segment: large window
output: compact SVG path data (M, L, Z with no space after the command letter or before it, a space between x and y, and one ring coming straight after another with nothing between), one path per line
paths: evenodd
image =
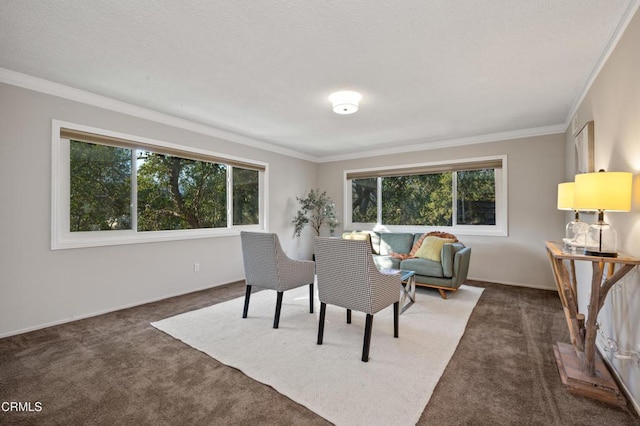
M460 234L493 235L507 235L506 186L506 156L462 160L454 163L423 164L380 169L354 170L345 173L346 229L383 229L412 232L417 232L444 228Z
M203 237L236 233L241 229L263 230L265 164L234 158L228 158L212 153L171 144L147 140L86 127L54 121L53 154L53 192L52 249Z

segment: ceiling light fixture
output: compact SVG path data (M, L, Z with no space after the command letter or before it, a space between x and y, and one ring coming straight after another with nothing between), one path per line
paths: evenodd
M329 98L333 105L333 111L338 114L350 114L355 113L358 109L362 96L360 93L352 91L339 91L331 94Z

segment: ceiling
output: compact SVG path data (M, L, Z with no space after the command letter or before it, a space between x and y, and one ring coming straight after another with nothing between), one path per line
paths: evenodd
M564 131L577 102L602 63L629 15L638 9L638 0L413 0L393 1L371 0L262 0L166 0L144 1L118 0L1 0L0 5L0 68L69 86L235 134L246 139L320 160L358 153L424 147L510 135L542 134ZM334 114L327 96L337 90L357 90L363 95L359 111L351 116Z

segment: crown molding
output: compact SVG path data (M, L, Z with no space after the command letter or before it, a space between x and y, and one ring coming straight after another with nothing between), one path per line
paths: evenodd
M640 0L628 0L626 5L621 14L618 23L612 32L608 42L581 90L572 105L566 118L564 125L566 131L569 127L573 118L576 114L579 107L582 103L591 87L621 38L632 19L640 6Z
M530 137L561 133L566 131L567 123L549 126L451 139L398 146L341 154L317 157L237 134L135 105L57 83L2 68L0 68L0 82L19 87L90 105L191 131L279 154L315 163L321 163L428 150Z
M548 126L496 133L460 138L418 143L407 145L390 147L365 151L320 157L318 160L319 163L348 160L410 152L438 149L451 147L494 142L563 133L564 133L567 127L563 124Z
M262 141L188 120L135 105L86 91L6 69L0 67L0 82L70 100L105 109L183 129L264 150L312 162L318 162L316 157L281 147Z

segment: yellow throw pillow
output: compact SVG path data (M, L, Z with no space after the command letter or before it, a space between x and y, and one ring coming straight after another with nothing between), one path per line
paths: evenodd
M447 243L452 243L456 240L436 237L434 236L427 236L424 240L419 250L416 252L415 257L427 259L439 262L441 261L441 254L443 245Z

